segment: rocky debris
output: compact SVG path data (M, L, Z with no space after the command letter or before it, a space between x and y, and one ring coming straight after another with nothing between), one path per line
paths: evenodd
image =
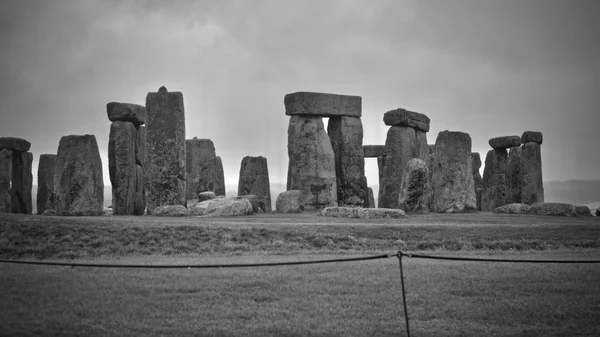
M262 210L265 212L271 212L271 207L270 184L268 170L267 159L261 156L255 157L247 156L242 159L239 178L238 189L238 196L249 195L254 195L263 205Z
M220 156L216 156L215 159L215 179L214 186L215 190L214 191L216 195L221 196L225 196L226 194L225 186L224 173L222 161Z
M276 211L280 213L298 213L304 211L304 205L301 203L302 191L296 190L291 190L280 193L276 201Z
M330 117L327 130L335 156L335 165L337 189L337 199L338 205L343 206L357 207L362 206L367 202L367 185L364 167L364 155L362 142L363 136L363 129L361 119L356 117L343 117Z
M12 151L22 152L26 152L30 150L31 144L30 142L24 139L13 137L0 137L0 150L2 149L6 149Z
M112 207L115 215L130 215L134 214L137 178L136 177L137 172L136 155L137 130L131 122L119 121L117 120L111 124L109 138L108 150L109 170L109 174L112 187Z
M146 151L147 165L144 169L146 186L147 210L149 214L153 214L156 207L170 205L186 205L186 151L185 128L185 116L183 96L180 92L169 92L162 86L157 93L149 92L146 99Z
M514 147L510 149L507 160L506 183L507 181L506 193L504 203L521 203L521 198L523 178L522 174L521 151L521 147Z
M521 161L522 179L521 202L532 205L531 204L544 201L544 192L542 176L541 149L540 144L533 142L529 142L521 146Z
M329 217L359 218L364 219L376 219L395 218L399 218L406 215L403 210L397 209L386 209L380 208L376 209L372 208L348 207L327 207L322 210L321 215Z
M508 186L506 177L507 171L508 154L506 149L491 149L486 155L483 179L483 186L481 207L483 211L489 212L498 207L506 204L506 198Z
M521 142L521 138L518 136L501 136L503 137L499 137L491 138L489 141L489 145L494 149L506 149L520 146Z
M263 213L268 211L265 210L267 207L264 200L255 195L242 195L235 198L240 199L244 199L249 200L252 206L252 212L255 213Z
M600 206L599 206L595 213L596 216L599 217L600 217Z
M190 210L189 210L185 207L182 205L166 205L162 206L159 206L154 209L153 214L153 215L160 216L186 216L190 215Z
M368 208L375 208L376 206L375 202L373 189L370 187L367 188L368 192Z
M252 205L249 199L233 197L223 197L221 198L207 200L200 202L196 205L190 208L191 215L229 216L248 215L253 214Z
M216 154L213 142L209 139L199 139L195 137L186 141L186 159L187 181L186 193L187 199L193 198L201 192L206 191L215 191L216 161Z
M400 126L411 127L424 132L429 132L430 126L430 118L424 114L411 111L399 108L399 109L389 111L384 114L383 120L385 125L394 126Z
M55 210L51 209L47 209L42 213L40 214L43 216L55 216L57 215Z
M58 215L71 215L76 216L101 215L103 210L104 189L101 160L95 135L71 135L62 137L58 146L54 185L55 195L55 210Z
M117 121L128 122L132 123L137 126L142 125L146 123L146 109L144 106L135 104L127 103L111 102L107 104L107 113L109 120L113 122Z
M202 201L215 199L217 197L215 192L211 191L205 191L198 194L198 202L202 202Z
M57 158L57 156L53 154L42 154L39 159L38 172L38 179L37 183L38 187L37 196L37 214L41 214L48 209L54 209L54 201L55 197L54 188L54 180Z
M481 205L483 186L483 181L482 177L480 173L480 168L482 164L480 156L478 152L472 152L471 157L473 172L474 185L475 189L477 209L479 211L481 211Z
M363 145L363 152L364 158L375 158L381 156L385 156L385 146L383 145Z
M526 204L520 203L513 203L505 205L498 207L496 207L493 211L493 213L506 214L527 214L529 210L530 206Z
M467 133L452 131L443 131L438 134L435 145L436 154L434 160L434 171L432 177L433 198L431 211L442 213L458 213L476 211L476 200L472 165L471 158L471 138Z
M113 209L111 208L105 207L104 209L103 207L103 211L102 215L105 216L112 216L113 214Z
M328 206L337 206L337 191L335 165L335 157L330 140L324 128L322 118L309 116L293 115L290 119L288 131L288 153L289 159L288 190L298 190L302 192L300 202L306 210L319 210Z
M575 205L574 208L575 215L581 217L591 217L592 215L591 211L589 207L584 205Z
M3 148L0 152L0 213L11 213L11 200L12 160L11 151Z
M521 141L523 145L529 142L533 142L537 143L541 145L543 142L543 136L541 132L529 131L525 131L521 137Z
M146 207L146 198L145 179L144 170L141 165L136 165L135 182L134 208L133 213L135 215L144 215Z
M401 209L408 213L421 214L429 212L429 202L430 198L427 194L431 191L429 179L429 171L426 163L424 160L417 158L413 158L406 164L402 180L398 202Z
M12 165L11 205L11 213L30 214L32 213L32 183L33 179L32 174L32 167L33 155L29 152L12 151L11 155Z
M529 214L540 215L565 216L576 216L575 208L573 205L564 203L553 203L540 202L531 204L528 212Z
M301 115L309 115L323 117L348 116L351 117L361 117L362 109L362 98L359 96L353 96L311 92L298 92L285 95L284 102L286 111L286 115L290 116Z
M425 132L417 130L411 127L399 126L392 126L388 131L385 146L386 157L385 158L385 165L383 169L383 176L380 182L380 191L379 208L399 208L398 201L404 168L406 164L410 159L415 158L426 160L429 150Z

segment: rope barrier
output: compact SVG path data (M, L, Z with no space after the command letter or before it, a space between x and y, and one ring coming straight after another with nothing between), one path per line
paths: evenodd
M478 262L493 262L516 263L542 263L565 264L575 264L573 263L581 264L595 264L600 263L600 260L539 260L531 259L533 260L511 259L500 259L478 258L458 257L438 256L419 254L405 253L399 250L398 254L406 257L426 259L439 260L459 261Z

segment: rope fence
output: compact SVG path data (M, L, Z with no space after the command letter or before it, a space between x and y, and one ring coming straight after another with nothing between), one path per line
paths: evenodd
M174 264L151 265L133 264L107 264L85 263L54 262L44 261L0 259L0 263L51 266L57 266L85 268L115 268L138 269L207 269L230 268L267 267L319 264L332 263L340 263L384 259L398 257L399 266L403 307L406 331L406 335L410 337L409 317L406 298L405 281L402 258L410 258L451 261L474 262L499 263L564 264L600 264L600 260L554 260L532 259L502 259L459 257L443 256L409 253L398 251L399 252L386 254L348 258L313 260L280 262L238 264L190 264L186 265Z

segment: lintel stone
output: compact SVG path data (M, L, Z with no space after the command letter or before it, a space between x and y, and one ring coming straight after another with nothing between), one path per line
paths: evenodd
M286 115L290 116L297 115L303 115L329 117L342 116L357 117L361 117L362 113L362 98L358 96L343 95L311 92L298 92L285 95L284 102L286 111Z

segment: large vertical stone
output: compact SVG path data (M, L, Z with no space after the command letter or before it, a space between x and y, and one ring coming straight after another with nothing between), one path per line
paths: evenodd
M222 161L220 156L216 156L215 159L215 181L214 185L215 189L214 191L217 196L225 196L226 194L225 182L224 177L224 171Z
M272 207L271 207L270 184L268 172L267 159L261 156L255 157L246 156L242 159L238 187L238 196L249 195L255 195L264 205L264 212L270 212Z
M418 214L429 213L429 198L428 194L431 191L429 177L429 170L425 161L418 158L413 158L406 164L403 176L398 203L401 209L407 213Z
M142 125L136 127L136 139L135 148L136 164L142 166L142 168L146 168L147 164L146 163L146 127Z
M415 158L426 160L428 152L428 146L426 136L426 132L417 130L411 127L403 126L391 126L388 132L385 145L386 151L386 160L382 182L379 188L382 190L379 205L380 208L399 208L398 199L405 165L410 159Z
M522 173L521 154L521 146L510 148L507 160L507 171L506 175L507 181L507 189L506 198L503 204L521 203L521 198L523 179Z
M328 125L327 132L329 136L335 156L335 162L338 206L361 207L368 203L367 186L364 165L364 154L362 142L363 138L363 129L361 119L357 117L352 117L343 116L339 117L330 117Z
M435 145L434 172L432 178L432 182L434 193L432 205L432 211L437 212L468 212L476 210L476 202L471 155L471 138L467 133L451 131L443 131L438 134Z
M505 205L506 198L508 187L506 176L507 170L507 159L508 157L507 150L503 148L489 150L486 156L483 179L482 206L482 211L491 212L497 207Z
M133 215L143 215L145 211L146 205L145 180L144 171L142 166L136 164L135 167L136 171L135 172L135 185L134 202L134 206Z
M368 204L366 208L375 208L376 206L375 202L373 189L370 187L367 188L368 200Z
M434 165L436 153L435 148L435 144L428 144L428 154L425 162L428 168L428 172L429 190L427 194L428 199L427 201L429 210L431 210L434 196L433 183L433 179Z
M378 181L379 185L378 194L378 208L383 208L382 203L383 187L382 189L383 184L383 180L384 172L386 161L386 155L382 155L377 157L378 169Z
M46 210L55 210L54 203L55 196L54 189L54 181L57 156L53 154L42 154L40 156L38 168L38 178L37 205L37 214L41 214Z
M5 149L1 149L0 152L0 213L11 213L11 193L12 167L11 150Z
M338 206L335 167L335 157L331 143L326 131L321 117L294 115L290 119L288 131L289 180L289 190L301 190L300 203L304 205L305 210L319 210L325 207L333 207Z
M114 215L130 215L134 214L134 209L136 186L136 154L137 132L135 126L130 122L116 121L111 124L110 131L108 148L109 170L109 174L112 187L112 206Z
M32 212L32 165L33 155L29 152L12 151L12 175L11 198L11 207L12 213L31 214Z
M54 186L55 193L55 210L58 215L75 215L79 216L96 215L101 215L103 211L104 187L101 160L95 135L71 135L62 137L58 146Z
M522 178L523 176L521 199L522 203L530 205L539 202L544 202L544 193L542 175L541 150L540 144L532 141L533 142L528 142L522 145L521 152Z
M476 152L471 153L472 164L474 183L476 198L477 210L481 212L481 204L483 189L483 181L482 177L480 173L480 168L482 164L480 154Z
M186 195L188 199L193 199L197 198L199 193L207 191L215 191L216 171L216 157L214 143L209 139L199 139L195 137L186 141L186 160L187 180Z
M177 205L186 206L186 151L185 128L185 115L183 97L182 92L168 92L165 87L161 87L157 93L149 92L146 99L146 154L147 166L145 170L145 180L147 195L147 212L151 215L157 206Z

